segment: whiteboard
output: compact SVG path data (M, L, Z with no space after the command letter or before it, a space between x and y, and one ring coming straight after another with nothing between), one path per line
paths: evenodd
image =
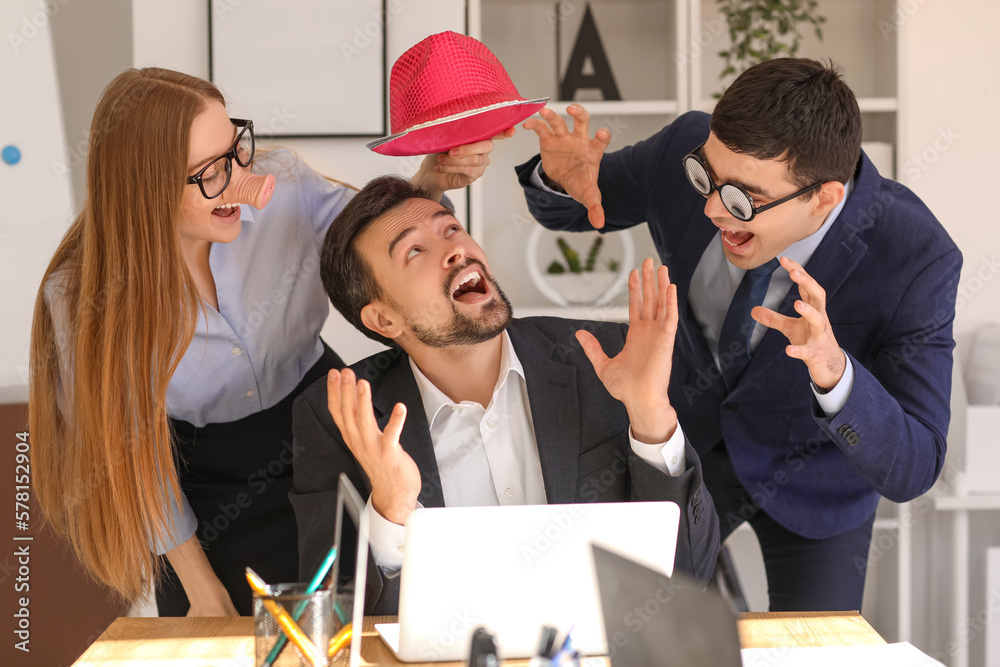
M232 117L253 119L256 134L263 137L378 136L387 135L385 117L385 9L383 0L210 0L210 77L226 96Z

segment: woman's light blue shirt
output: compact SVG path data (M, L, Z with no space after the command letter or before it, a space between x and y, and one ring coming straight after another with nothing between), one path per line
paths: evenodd
M321 355L323 348L319 336L329 312L329 301L320 279L320 252L327 229L355 192L324 179L289 151L280 148L254 161L253 172L274 174L278 180L271 200L262 211L241 205L241 233L231 244L212 244L209 263L217 287L218 310L204 303L205 314L199 313L194 336L170 382L166 396L169 416L200 426L210 423L231 422L271 407L287 397ZM153 546L157 553L164 553L192 537L198 522L186 500L173 501L174 528L167 542Z

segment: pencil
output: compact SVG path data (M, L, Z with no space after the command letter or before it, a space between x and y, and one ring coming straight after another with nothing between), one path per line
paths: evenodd
M335 561L337 554L337 548L335 546L331 548L326 557L314 574L307 587L305 593L311 594L318 590L321 584ZM286 635L281 635L268 655L260 667L272 667L273 663L278 659L287 642ZM308 600L302 600L293 611L292 618L297 622L308 604Z
M332 659L339 651L351 641L352 637L352 623L347 623L337 632L331 640L328 649L328 657Z
M306 658L316 667L325 667L327 663L327 658L305 634L284 608L274 600L264 598L262 602L266 610L273 616L284 633L299 649ZM246 577L253 591L260 596L268 596L268 585L248 566L246 572Z

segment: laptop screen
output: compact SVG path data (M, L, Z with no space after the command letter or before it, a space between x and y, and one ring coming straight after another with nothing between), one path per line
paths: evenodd
M351 610L342 610L346 613L350 613L353 630L350 651L350 667L361 666L361 649L368 556L368 530L367 517L364 512L365 503L347 476L342 473L339 478L336 517L335 544L340 555L334 565L333 580L337 597L344 593L353 594L353 606ZM355 539L357 546L353 553L347 553L341 546L345 544L349 544Z
M738 667L741 663L739 638L736 619L726 602L717 594L704 590L704 584L680 572L669 575L595 543L592 547L595 573L598 581L604 625L608 643L608 654L612 667L636 667L642 665L711 665L715 667Z

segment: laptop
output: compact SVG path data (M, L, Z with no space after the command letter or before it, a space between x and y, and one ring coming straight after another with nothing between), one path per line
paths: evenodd
M467 660L472 632L482 624L495 633L501 658L524 658L533 656L543 623L565 630L572 628L573 643L583 654L602 654L608 651L589 545L595 540L639 557L667 573L672 573L680 514L677 504L669 502L610 503L419 509L412 513L406 523L403 564L401 574L398 624L377 624L375 628L401 661L424 662Z
M715 667L741 666L741 658L737 621L727 602L714 592L703 590L702 583L680 572L673 574L625 556L617 550L596 543L592 545L594 567L599 588L605 632L609 643L608 654L612 667L626 667L711 665Z

